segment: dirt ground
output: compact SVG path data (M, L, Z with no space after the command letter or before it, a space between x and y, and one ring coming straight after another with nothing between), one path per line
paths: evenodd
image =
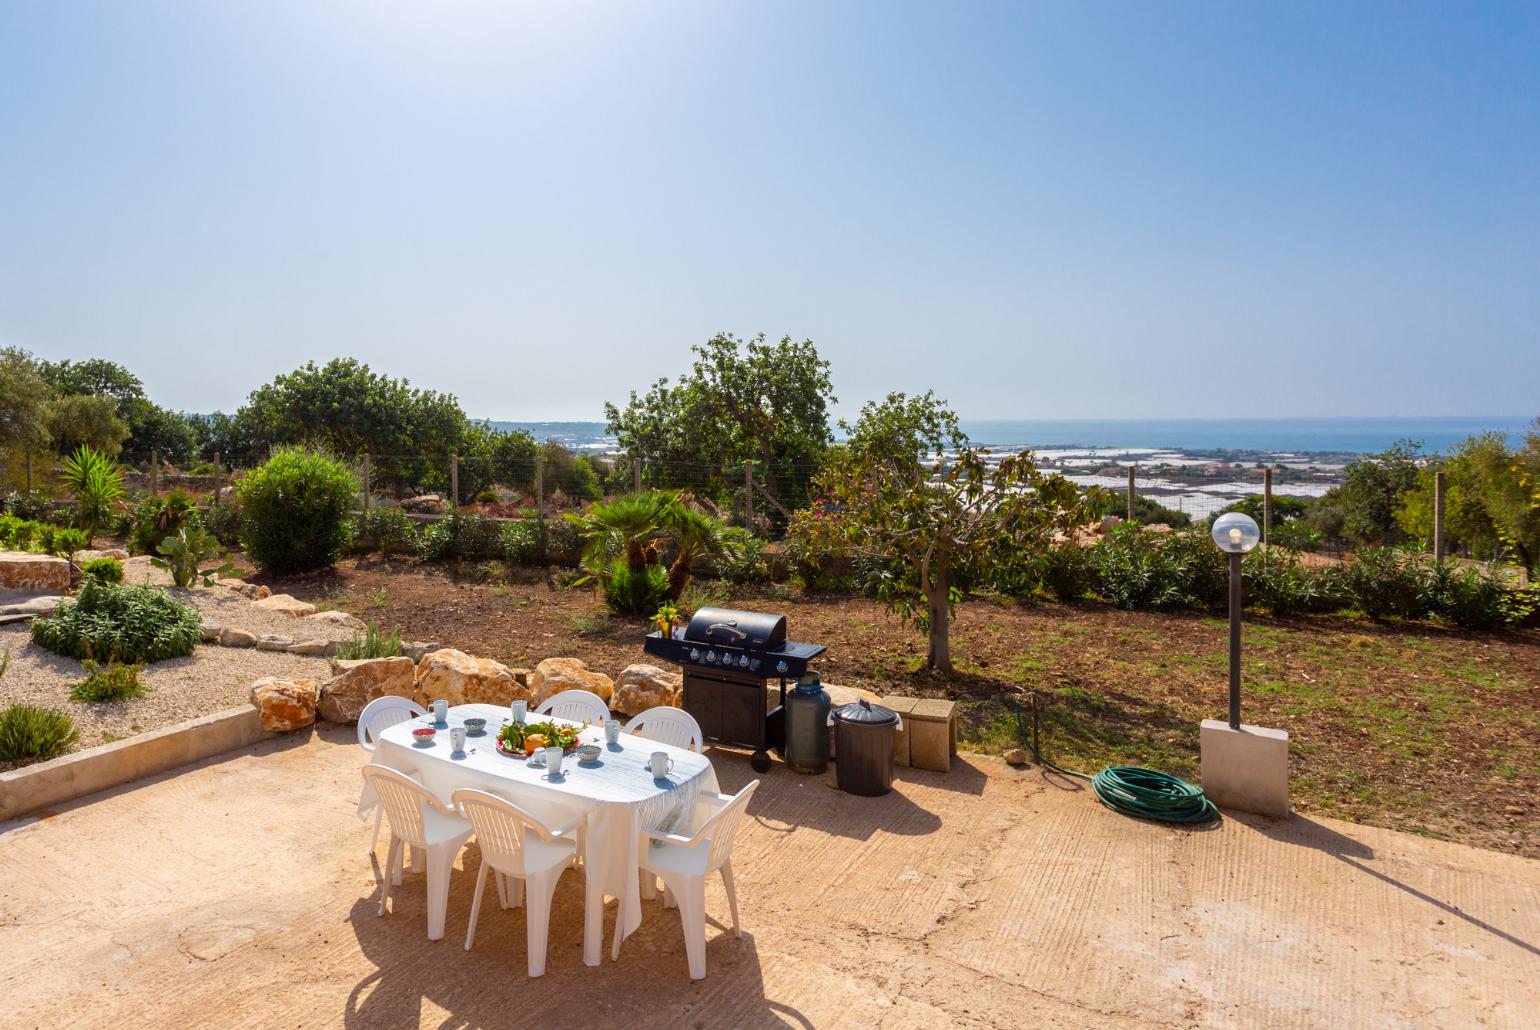
M474 951L461 948L479 856L467 847L452 878L446 939L426 941L423 877L408 876L388 917L377 917L368 824L355 816L362 756L348 727L279 739L0 828L0 1027L700 1027L823 1027L1528 1026L1540 1001L1540 862L1310 816L1277 823L1229 818L1211 829L1177 829L1123 818L1093 802L1076 784L1006 767L996 759L963 755L947 775L902 769L893 794L865 800L834 791L831 779L772 770L754 799L734 852L745 937L725 931L726 898L715 880L708 889L708 979L689 982L677 914L645 901L643 927L625 943L620 960L591 969L581 963L581 878L568 872L556 892L547 975L526 978L523 911L484 907ZM738 789L752 775L742 754L712 751L724 790Z
M1290 731L1293 799L1298 809L1540 858L1540 629L1478 634L1430 624L1385 623L1341 617L1282 619L1247 614L1244 663L1246 721ZM826 680L886 693L948 697L962 701L964 737L972 748L991 753L1019 744L1014 703L1034 693L1041 705L1044 751L1063 765L1092 772L1106 764L1145 764L1196 780L1199 722L1226 711L1226 626L1223 618L1179 613L1127 612L1101 605L1018 604L981 597L960 604L952 635L956 674L940 678L921 671L925 640L865 597L809 595L778 584L737 591L705 582L686 600L784 612L791 637L829 646L818 665ZM574 655L611 674L646 657L640 648L643 620L606 617L589 591L564 587L527 572L508 580L502 568L426 566L404 559L359 558L322 575L268 582L274 589L345 609L416 639L432 639L520 667L554 655Z

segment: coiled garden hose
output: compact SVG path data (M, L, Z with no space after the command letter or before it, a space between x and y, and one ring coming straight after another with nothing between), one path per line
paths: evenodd
M1093 776L1062 767L1042 757L1039 739L1040 723L1035 694L1032 698L1033 723L1030 738L1023 723L1021 703L1017 701L1015 710L1018 733L1038 764L1065 775L1089 781L1096 796L1106 806L1125 815L1156 821L1188 824L1206 822L1218 817L1218 810L1200 788L1167 773L1140 767L1114 766L1105 767Z

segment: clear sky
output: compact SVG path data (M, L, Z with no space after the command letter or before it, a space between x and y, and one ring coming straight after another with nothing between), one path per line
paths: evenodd
M0 3L0 340L48 357L110 357L134 368L160 402L187 410L233 409L251 388L308 359L347 355L459 397L471 415L511 419L598 419L601 404L686 365L688 346L722 330L813 338L832 363L842 411L891 389L935 389L968 418L1483 414L1540 412L1540 3L932 3L263 2Z

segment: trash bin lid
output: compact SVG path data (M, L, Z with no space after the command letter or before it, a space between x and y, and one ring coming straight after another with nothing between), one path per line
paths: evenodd
M899 715L893 711L880 705L875 705L863 698L856 702L841 706L832 710L830 720L857 725L879 726L899 723Z

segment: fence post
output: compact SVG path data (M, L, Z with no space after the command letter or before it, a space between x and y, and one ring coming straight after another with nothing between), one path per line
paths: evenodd
M151 459L149 468L148 487L148 492L152 497L157 495L158 468L159 464L158 459L158 450L152 450Z
M371 506L372 471L371 466L371 457L368 451L362 455L362 488L363 492L362 503L363 510L368 511Z
M30 494L33 489L33 462L32 453L30 449L26 451L25 460L25 478L26 492Z
M1264 544L1270 543L1270 535L1272 520L1272 499L1273 469L1269 467L1263 469L1263 511L1262 540Z
M221 462L221 458L219 450L213 453L213 468L216 476L220 475Z
M1131 523L1135 521L1136 475L1136 465L1130 464L1127 471L1127 521Z
M632 474L633 492L641 492L641 460L639 456L632 456Z
M745 480L744 484L745 498L745 525L752 530L754 523L754 461L751 459L745 462Z
M1443 560L1446 556L1446 544L1444 531L1445 489L1445 473L1437 470L1434 477L1434 552L1436 560Z
M537 452L535 459L535 498L538 517L542 519L545 517L544 498L544 485L543 480L545 459L543 452Z
M459 464L457 454L450 454L450 483L451 505L457 507L459 503L458 476L458 468Z

